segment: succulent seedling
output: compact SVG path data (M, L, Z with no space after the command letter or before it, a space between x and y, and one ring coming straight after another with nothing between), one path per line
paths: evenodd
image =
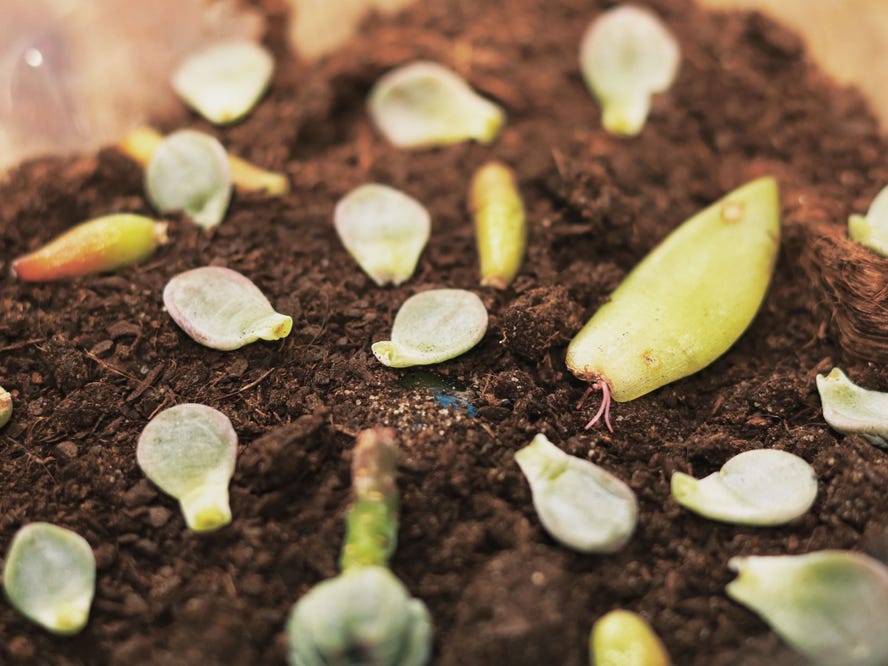
M738 577L726 586L727 595L759 615L772 629L797 650L818 664L852 666L878 666L888 663L888 567L876 560L860 553L836 550L828 550L799 555L736 557L730 560L728 566L738 573Z
M286 337L292 331L292 318L275 311L268 300L255 284L242 274L224 267L210 266L193 269L176 275L167 284L163 293L163 302L172 319L195 341L210 348L222 350L234 350L260 339L272 341Z
M835 430L844 434L859 434L872 444L884 448L888 448L888 393L865 389L855 384L838 368L834 368L827 376L817 375L816 382L822 403L822 407L825 420Z
M334 213L335 228L345 248L378 286L389 284L399 285L412 276L421 253L429 238L431 221L428 211L417 200L394 188L379 184L365 184L351 191L337 203Z
M888 257L888 185L877 194L873 200L865 216L854 214L849 217L848 225L850 238L884 257Z
M145 188L149 199L154 207L162 213L183 211L197 224L206 229L217 226L225 215L231 196L232 186L231 175L227 154L218 140L211 136L194 130L181 130L167 136L155 150L145 171Z
M667 652L659 638L647 622L639 615L630 611L620 609L608 612L596 621L590 635L590 665L595 666L670 666L671 662Z
M681 505L705 517L729 523L766 526L784 524L805 513L813 503L817 493L817 480L813 469L806 461L788 452L772 449L758 449L744 452L728 460L719 471L699 480L681 472L674 473L671 480L671 491L674 499Z
M50 281L68 279L94 273L111 271L140 262L152 254L157 247L167 242L167 223L132 214L115 214L101 217L78 224L35 251L16 259L12 263L12 273L23 281Z
M186 403L163 410L146 425L139 438L136 451L138 464L147 477L163 491L179 500L188 528L198 532L213 531L231 522L228 492L228 485L235 468L237 449L237 436L228 418L216 409L200 404Z
M537 434L530 444L515 453L515 459L530 484L534 506L542 524L550 535L564 545L583 553L612 553L623 547L635 529L637 518L637 501L632 490L618 478L591 462L566 454L548 440L544 434Z
M287 176L282 173L265 170L227 152L227 158L233 185L238 190L244 192L259 192L272 196L285 195L289 190L289 182ZM151 127L141 126L129 132L118 145L119 149L143 167L147 167L152 157L164 140L163 135Z
M387 366L396 368L439 363L452 359L468 351L481 341L487 329L488 313L481 299L471 292L459 289L437 289L419 293L407 299L402 305L395 318L390 341L382 341L372 344L372 352L380 362Z
M780 214L777 184L773 178L761 178L740 187L679 226L648 254L630 273L569 344L565 362L574 375L591 384L578 408L593 389L601 389L603 397L599 411L587 425L587 430L602 417L612 431L609 415L611 398L619 402L630 401L660 387L701 370L725 353L749 326L765 296L776 259L780 233Z
M239 40L214 43L187 57L172 75L172 87L183 100L205 118L215 124L228 124L239 120L252 110L268 86L274 67L274 62L271 53L265 47L250 41Z
M527 233L525 208L516 184L514 174L507 166L498 162L488 162L475 172L470 186L469 207L474 217L476 238L480 262L481 284L504 290L512 281L520 268L525 251Z
M680 51L677 41L657 16L646 8L628 4L606 11L589 26L582 39L579 57L581 72L589 89L602 105L602 124L608 132L618 135L633 136L639 134L649 116L651 95L668 90L675 78L680 60Z
M10 603L25 616L57 635L70 635L78 633L86 625L95 589L96 565L93 551L86 540L73 531L47 523L37 522L22 527L15 535L9 549L3 571L3 586Z
M453 144L473 139L483 144L491 143L498 135L505 121L505 115L500 107L477 94L457 73L435 62L417 61L399 67L383 75L375 84L368 98L368 109L371 119L389 142L400 148L418 148Z
M340 560L342 574L315 586L293 606L287 625L290 666L328 666L332 664L372 664L376 666L421 666L428 661L431 647L431 623L428 611L422 601L411 597L405 587L388 569L388 561L395 548L398 519L398 493L395 481L396 455L395 433L392 429L374 428L359 433L352 465L352 474L354 501L348 513L346 537Z
M11 419L13 411L13 402L11 394L0 385L0 428L3 428Z

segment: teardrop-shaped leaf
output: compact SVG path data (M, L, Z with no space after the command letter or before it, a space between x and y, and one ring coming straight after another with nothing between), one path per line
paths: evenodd
M73 531L47 523L37 522L22 527L14 537L7 556L3 572L3 583L6 595L12 605L24 615L54 633L64 635L76 634L86 625L95 589L96 567L93 551L87 541Z
M835 430L844 434L859 434L876 446L888 449L888 393L864 389L854 383L838 368L834 368L827 376L817 374L816 381L825 420Z
M552 537L566 546L585 553L608 553L617 551L628 541L635 528L637 520L637 501L632 490L618 478L591 462L566 454L548 440L544 434L538 434L531 443L515 454L515 459L530 484L534 506L542 524Z
M237 449L237 436L228 418L219 411L201 404L186 403L161 411L147 424L139 438L137 448L137 461L146 476L163 491L179 500L188 526L195 531L211 531L228 524L231 519L228 495L228 485L235 468Z
M651 95L668 90L675 78L680 60L680 51L675 38L655 14L648 9L629 4L616 7L603 13L588 28L582 39L579 59L581 71L587 85L602 106L602 124L609 133L632 136L641 131L649 113Z
M850 666L880 666L888 662L888 568L877 560L855 552L834 550L815 552L799 556L737 557L730 559L728 566L739 576L726 587L727 594L759 615L772 629L797 650L818 664Z
M164 139L153 153L145 172L145 186L148 197L154 207L161 212L184 211L195 223L204 228L210 228L219 224L225 215L231 196L232 184L227 153L219 142L212 136L193 130L183 130L172 133Z
M234 122L246 115L256 104L269 84L274 66L272 55L265 47L250 41L228 41L213 44L189 56L173 74L172 85L177 94L190 106L212 123L223 124Z
M590 663L594 666L670 666L671 662L664 646L649 624L640 616L630 611L619 609L608 613L595 622L590 637Z
M867 247L883 257L888 257L888 186L885 186L873 200L865 217L857 214L849 216L849 235L851 239Z
M190 270L175 276L167 284L163 293L164 305L173 319L192 339L208 347L221 350L233 350L260 339L270 341L286 337L292 329L292 317L276 312L256 285L240 273L224 267L209 266Z
M817 492L817 480L813 469L806 461L788 452L771 449L749 450L731 458L719 471L699 480L681 472L674 473L671 480L672 495L679 504L703 516L724 522L749 525L779 525L790 521L806 512L813 503Z
M500 107L477 94L457 73L435 62L417 61L397 68L387 73L376 82L369 96L368 109L373 122L391 143L401 148L414 148L447 145L473 139L484 144L492 142L498 135L505 121L505 115Z
M365 184L353 190L339 201L334 211L334 225L343 244L365 272L380 286L388 284L400 285L413 274L420 255L428 240L430 232L430 216L426 209L416 200L395 188L379 184Z
M484 337L488 322L488 313L480 298L471 292L459 289L437 289L419 293L407 299L398 311L394 321L391 340L374 343L371 348L378 361L390 367L406 367L439 363L457 357L475 346Z

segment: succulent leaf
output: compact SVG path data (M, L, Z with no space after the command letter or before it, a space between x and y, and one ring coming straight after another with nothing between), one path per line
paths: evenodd
M888 257L888 186L885 186L877 195L872 202L865 216L854 214L849 217L849 235L851 239L867 247L883 257Z
M888 393L864 389L854 383L838 368L834 368L827 376L817 374L816 381L825 420L835 430L844 434L859 434L876 446L888 449Z
M648 623L640 616L630 611L619 609L608 613L595 622L590 637L590 663L594 666L670 666L671 662L663 644Z

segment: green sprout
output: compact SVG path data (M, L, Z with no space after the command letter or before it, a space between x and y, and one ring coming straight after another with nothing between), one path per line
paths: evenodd
M849 217L848 225L850 238L884 257L888 257L888 186L885 186L873 200L865 216L854 214Z
M95 590L96 566L93 552L87 541L75 532L48 523L36 522L22 527L15 535L8 552L3 572L3 582L5 593L11 604L25 616L57 635L73 635L82 630L86 624Z
M505 115L500 107L477 94L457 73L435 62L419 61L401 66L387 73L378 80L371 91L368 101L368 111L375 125L393 145L404 148L428 147L453 144L472 139L484 144L492 142L498 135L505 121Z
M217 139L204 133L193 130L181 130L168 135L155 149L145 171L145 188L149 199L154 207L162 213L183 211L197 224L206 229L217 226L225 215L232 193L232 178L227 153Z
M376 183L363 185L351 191L337 203L334 214L335 228L345 248L378 286L389 284L399 285L411 277L421 254L429 238L431 222L429 212L416 200L397 189Z
M136 451L138 464L147 477L163 491L179 500L188 528L198 532L213 531L231 522L228 490L228 484L234 472L237 452L237 436L228 418L219 411L201 404L186 403L161 411L147 424L139 438Z
M601 389L604 398L597 414L586 425L587 430L602 417L610 430L610 401L627 402L706 367L727 351L751 323L766 294L776 260L780 236L780 209L777 182L766 176L747 183L682 223L638 264L572 340L567 348L566 363L573 374L590 384L590 390Z
M193 339L204 346L224 351L237 349L260 339L272 341L286 337L292 331L292 318L275 311L268 300L255 284L242 274L224 267L210 266L193 269L176 275L167 284L163 293L163 302L173 320Z
M671 662L667 652L659 638L647 622L639 615L630 611L619 609L607 613L596 621L590 635L590 665L595 666L670 666Z
M602 124L608 132L619 135L634 136L641 132L649 113L651 96L667 90L675 79L680 59L679 47L674 37L657 16L648 9L632 5L621 5L605 12L589 26L582 39L579 58L581 71L588 87L602 105Z
M805 513L813 503L817 493L817 480L813 469L806 461L788 452L771 449L759 449L744 452L728 460L719 471L699 480L681 472L674 473L671 480L671 492L677 503L701 515L716 520L737 524L767 526L784 524Z
M888 567L864 554L847 551L830 550L795 556L737 557L731 559L728 566L739 576L726 587L727 594L756 613L789 644L818 664L852 666L884 666L888 660Z
M239 120L252 110L265 91L271 79L274 63L271 53L265 47L250 41L239 40L215 43L186 58L172 76L172 87L183 100L205 118L215 124L227 124Z
M591 462L564 453L543 434L537 434L530 444L515 453L515 459L530 484L534 506L542 524L550 535L565 546L584 553L609 553L617 551L625 545L634 531L637 520L637 500L632 490L618 478Z
M13 402L11 394L0 385L0 428L4 427L11 419L13 411Z
M872 444L884 448L888 448L888 393L865 389L855 384L838 368L834 368L827 376L817 375L816 382L822 403L822 407L825 420L835 430L844 434L859 434Z
M359 433L352 463L352 484L354 499L348 513L345 543L340 558L341 574L314 587L293 606L287 625L290 665L297 666L420 666L428 662L431 646L431 619L423 601L411 597L405 587L389 570L388 562L396 546L398 515L398 493L395 481L396 447L394 430L376 427Z
M400 308L395 318L390 341L375 342L372 346L372 351L378 360L386 366L398 368L439 363L452 359L468 351L480 342L487 330L488 313L481 299L471 292L459 289L437 289L419 293L407 299Z

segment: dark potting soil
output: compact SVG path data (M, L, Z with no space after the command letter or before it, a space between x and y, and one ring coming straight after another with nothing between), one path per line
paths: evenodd
M582 83L575 59L582 30L609 3L586 0L433 0L389 22L372 20L347 48L314 66L298 62L285 50L282 3L264 5L273 18L267 41L280 57L272 89L249 120L218 130L187 114L158 120L165 131L186 125L214 132L233 152L291 175L293 191L282 199L237 194L223 224L209 233L173 216L170 243L139 267L55 284L24 284L9 277L9 261L82 220L121 210L148 214L140 168L112 148L84 157L38 160L10 172L0 187L0 383L15 396L15 417L0 434L0 551L25 522L48 521L79 531L95 549L99 581L89 625L78 637L55 638L0 603L0 659L3 663L85 665L284 664L284 624L290 605L320 580L335 575L349 493L349 461L356 431L385 423L400 430L402 514L394 571L431 609L435 627L434 664L585 664L589 628L600 615L619 606L645 615L663 639L677 665L797 664L801 661L759 618L724 595L732 555L797 554L828 548L852 549L888 559L888 455L858 437L841 437L824 423L813 377L838 365L865 388L888 390L888 369L872 361L885 357L888 314L884 289L855 301L840 287L855 275L864 292L888 274L888 264L843 239L847 214L862 211L888 178L887 145L859 94L832 84L809 63L798 38L757 14L709 14L682 0L650 1L680 39L684 59L676 85L655 99L651 119L638 139L616 140L599 129L599 108ZM733 348L706 370L614 409L615 432L582 429L597 404L573 410L585 387L563 365L566 343L637 261L682 220L744 182L762 174L776 175L781 186L785 230L773 284L757 318ZM202 402L228 414L241 438L231 492L233 524L201 537L186 530L176 503L143 478L134 456L137 435L158 410L183 402ZM571 454L590 459L628 481L641 502L638 529L628 545L613 556L580 555L558 545L542 530L513 454L540 431ZM394 149L370 126L363 106L369 86L389 67L418 57L445 62L508 110L509 124L492 147L472 144L415 152ZM669 497L669 477L675 471L709 475L735 454L758 446L792 451L815 466L820 490L812 510L784 528L748 528L710 522L681 509ZM186 336L162 309L161 290L174 273L206 264L226 265L248 275L296 325L288 339L227 353L203 348ZM422 201L433 215L433 233L413 278L399 288L378 288L356 267L335 236L330 217L337 198L367 180L392 184ZM490 330L476 350L425 372L385 369L370 354L370 343L388 337L394 313L406 297L426 288L472 288L490 309ZM528 260L511 289L480 289L465 191L473 169L492 157L514 166L530 213ZM861 302L873 312L857 335L839 335Z

